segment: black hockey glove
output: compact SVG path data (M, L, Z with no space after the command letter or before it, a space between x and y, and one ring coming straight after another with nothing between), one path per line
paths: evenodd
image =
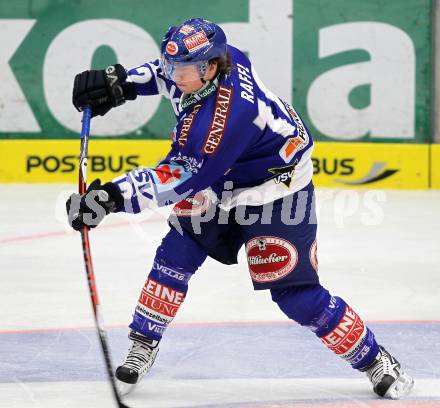
M103 116L113 107L120 106L127 100L135 100L137 95L134 83L125 82L127 77L125 69L119 63L106 68L105 70L95 70L85 71L75 76L72 99L73 104L78 111L82 111L84 106L90 105L92 109L92 116Z
M66 202L66 207L69 223L73 229L79 231L86 225L90 228L94 228L101 222L105 215L115 211L123 206L123 197L116 185L110 182L102 185L100 179L95 179L90 185L84 195L73 193Z

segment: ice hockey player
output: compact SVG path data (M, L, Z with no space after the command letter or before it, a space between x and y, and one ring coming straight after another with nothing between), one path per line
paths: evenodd
M67 203L70 224L77 231L87 225L94 228L108 213L120 211L135 213L161 206L174 204L169 222L170 228L159 247L134 312L129 334L132 344L124 363L116 369L116 377L124 384L137 384L150 369L156 357L162 336L184 300L190 279L208 256L226 265L237 263L238 250L245 245L251 279L256 290L270 290L272 299L288 317L315 333L322 343L354 368L367 374L375 393L382 397L398 399L412 388L413 379L402 371L400 364L386 349L378 344L373 333L354 310L341 298L331 294L319 283L318 270L312 160L313 141L310 133L293 107L266 88L247 56L237 48L227 44L225 34L218 25L200 18L194 18L169 28L162 42L160 58L127 71L119 63L102 70L83 71L74 80L73 104L80 112L86 104L92 107L93 116L106 114L109 110L139 96L162 94L170 100L177 122L172 132L172 142L170 152L156 167L135 169L102 185L99 179L94 181L83 196L72 194Z

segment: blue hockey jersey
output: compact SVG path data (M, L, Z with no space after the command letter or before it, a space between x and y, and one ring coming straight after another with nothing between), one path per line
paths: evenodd
M260 205L293 193L310 183L313 172L311 157L313 142L308 130L295 110L265 87L247 56L235 47L228 46L233 66L232 72L208 82L197 92L190 95L182 94L174 82L165 78L157 60L129 70L127 80L135 84L138 95L163 95L170 100L177 122L172 134L171 148L167 156L154 168L137 168L113 180L118 186L124 197L124 211L136 213L144 209L176 203L202 190L208 189L213 192L212 197L222 199L222 191L226 188L229 192L227 201L220 203L226 208L241 205Z

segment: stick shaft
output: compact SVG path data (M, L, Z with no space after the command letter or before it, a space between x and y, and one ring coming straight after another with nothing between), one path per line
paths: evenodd
M115 379L107 337L102 322L100 311L100 305L96 285L91 254L89 236L89 229L86 225L81 231L81 236L84 262L91 301L94 314L95 324L98 334L106 366L108 378L111 384L113 393L119 408L127 407L121 401L116 386ZM91 107L85 107L83 112L81 138L80 155L79 178L78 188L81 195L85 193L87 188L87 171L88 145L90 129L91 111Z

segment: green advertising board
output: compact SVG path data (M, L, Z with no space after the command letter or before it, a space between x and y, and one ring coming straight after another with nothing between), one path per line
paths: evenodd
M253 61L260 76L269 88L293 103L318 141L429 142L431 130L431 53L431 0L275 0L224 0L215 2L166 0L160 2L132 0L108 1L35 0L31 1L3 0L0 5L0 77L2 90L0 94L0 139L70 139L78 137L80 115L70 103L73 75L86 69L101 68L118 61L128 69L158 57L162 36L168 27L192 16L202 16L221 24L231 43L246 51ZM94 119L94 135L103 138L132 138L167 139L175 121L168 101L156 96L136 100L110 112L106 117Z
M430 0L312 0L296 0L295 4L294 57L294 104L309 125L316 139L326 141L337 140L424 142L429 142L431 137L432 47L431 27L432 5Z

